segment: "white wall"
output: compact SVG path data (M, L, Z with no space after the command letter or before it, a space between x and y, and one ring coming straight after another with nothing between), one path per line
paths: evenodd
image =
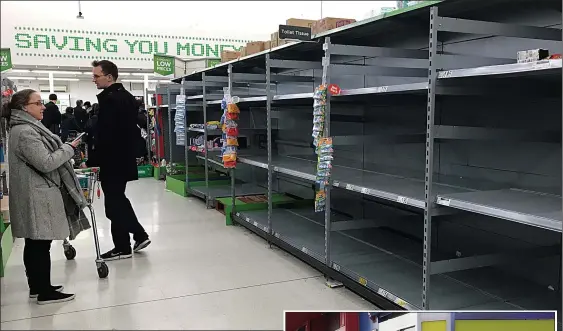
M404 315L388 320L379 324L379 331L396 331L403 330L411 328L415 331L418 331L417 324L417 313L409 313Z

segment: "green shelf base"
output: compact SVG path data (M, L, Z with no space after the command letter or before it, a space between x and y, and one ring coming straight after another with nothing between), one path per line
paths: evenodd
M143 166L138 166L138 177L141 178L146 178L153 177L153 174L154 170L152 165L145 165Z
M0 277L4 277L6 265L11 254L14 241L12 235L11 227L9 224L3 233L2 232L1 239L1 249L0 253L2 261L2 263L0 266Z
M216 209L225 215L225 224L228 226L233 224L231 215L232 213L232 200L231 196L226 198L216 198ZM245 202L239 199L243 197L239 197L235 200L237 212L238 211L263 210L268 208L268 201L258 202ZM296 199L283 194L272 194L272 202L273 206L277 206L283 204L301 204L303 200L296 200ZM307 200L309 203L311 202Z

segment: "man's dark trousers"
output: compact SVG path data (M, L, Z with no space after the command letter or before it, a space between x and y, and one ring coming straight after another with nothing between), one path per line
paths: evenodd
M111 231L115 248L120 252L127 253L131 252L130 232L133 234L133 239L137 242L141 242L148 239L148 235L138 220L130 202L125 194L126 182L113 179L100 182L104 193L104 200L106 216L111 220Z

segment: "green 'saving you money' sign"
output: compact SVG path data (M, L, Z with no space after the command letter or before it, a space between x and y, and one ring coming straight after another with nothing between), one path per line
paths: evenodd
M194 58L202 57L211 58L218 58L223 50L239 50L248 40L224 38L184 36L165 34L151 34L120 32L102 32L98 31L50 28L22 27L15 27L15 31L13 43L14 52L18 57L22 56L90 59L105 58L135 61L153 61L152 55L156 54Z

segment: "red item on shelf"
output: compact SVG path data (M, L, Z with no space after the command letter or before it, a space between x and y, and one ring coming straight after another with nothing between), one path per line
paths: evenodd
M225 133L226 133L227 136L234 137L238 137L239 131L238 133L238 128L227 128Z
M226 119L229 120L238 120L239 118L239 117L238 113L226 113Z
M328 91L332 94L330 95L339 95L341 93L341 89L338 85L334 84L330 84L328 87Z
M226 161L228 162L223 162L224 167L227 168L236 168L236 166L237 162L235 161Z

